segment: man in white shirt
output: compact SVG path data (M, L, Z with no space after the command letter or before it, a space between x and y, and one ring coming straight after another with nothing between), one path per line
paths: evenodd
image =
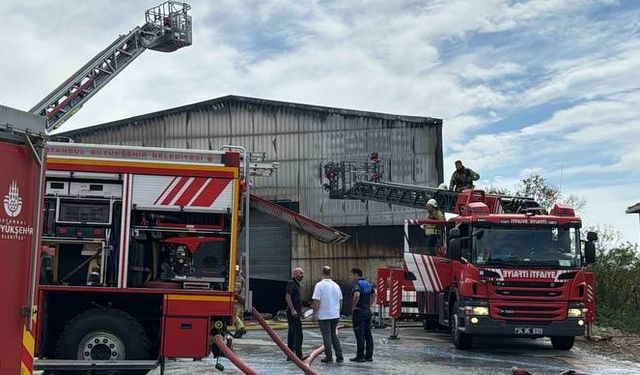
M320 362L327 363L333 362L332 347L335 352L337 362L343 362L343 355L339 339L336 334L336 328L339 320L343 297L340 287L331 278L331 268L325 265L322 270L322 280L315 285L313 296L313 320L317 320L323 339L325 356Z

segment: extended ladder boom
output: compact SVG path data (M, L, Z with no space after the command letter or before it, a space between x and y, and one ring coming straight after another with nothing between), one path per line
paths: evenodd
M57 128L80 109L82 105L86 102L146 49L151 49L164 52L170 52L192 44L192 31L191 16L187 13L191 5L181 2L169 1L146 11L146 22L143 26L135 28L127 34L119 37L109 46L99 53L80 69L32 108L30 112L47 118L46 131L49 132Z
M458 193L452 191L413 185L385 182L370 182L362 181L354 184L346 193L345 198L376 201L386 203L404 206L408 207L424 209L428 200L434 198L437 202L439 208L445 212L453 212L457 201Z
M458 214L464 214L464 207L469 203L482 201L487 203L493 213L520 213L529 210L539 211L543 209L536 201L530 198L486 194L480 190L475 190L461 193L448 190L422 186L382 181L382 167L380 162L347 162L331 162L324 166L325 176L329 182L323 186L328 191L330 199L358 199L364 201L373 201L420 209L425 209L428 199L435 199L443 212Z

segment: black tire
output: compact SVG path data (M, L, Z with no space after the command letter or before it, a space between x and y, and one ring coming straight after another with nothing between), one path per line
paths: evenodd
M568 350L572 349L573 346L575 341L575 337L573 336L554 336L550 337L552 345L555 350Z
M458 302L455 302L451 313L451 327L453 338L455 348L463 350L470 349L472 346L473 340L473 336L469 334L462 332L458 329L460 322L460 314L459 309Z
M85 312L72 319L64 328L58 339L55 351L55 359L91 359L98 360L111 358L121 360L142 360L147 359L150 345L147 335L139 322L130 315L120 310L109 308L97 308ZM106 370L102 371L95 371L91 374L108 375L145 375L149 370ZM58 375L83 375L89 373L84 371L60 371Z

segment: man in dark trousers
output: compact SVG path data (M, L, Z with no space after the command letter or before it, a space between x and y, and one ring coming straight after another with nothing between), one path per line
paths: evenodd
M288 346L299 358L304 359L302 352L302 347L303 335L301 321L302 316L300 292L300 282L302 281L304 273L301 268L295 268L292 272L292 278L287 282L285 298L287 305L288 336L287 338Z
M453 191L461 192L462 190L474 188L474 182L480 179L480 175L471 169L464 166L460 160L456 160L455 163L455 170L452 175L450 182L449 189Z
M370 307L374 300L375 296L375 292L372 284L364 277L361 269L354 267L351 271L350 275L353 282L352 291L352 312L353 328L357 344L357 356L349 360L353 362L373 361L373 340L371 330L371 325L372 313Z

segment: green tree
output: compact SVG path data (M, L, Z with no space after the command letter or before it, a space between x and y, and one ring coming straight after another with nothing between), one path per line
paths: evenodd
M492 186L485 189L487 193L505 195L519 196L533 198L545 209L550 210L557 203L567 204L579 212L585 206L586 202L584 198L574 195L570 195L564 196L559 188L551 183L545 178L538 174L533 174L520 180L514 191L506 187Z

